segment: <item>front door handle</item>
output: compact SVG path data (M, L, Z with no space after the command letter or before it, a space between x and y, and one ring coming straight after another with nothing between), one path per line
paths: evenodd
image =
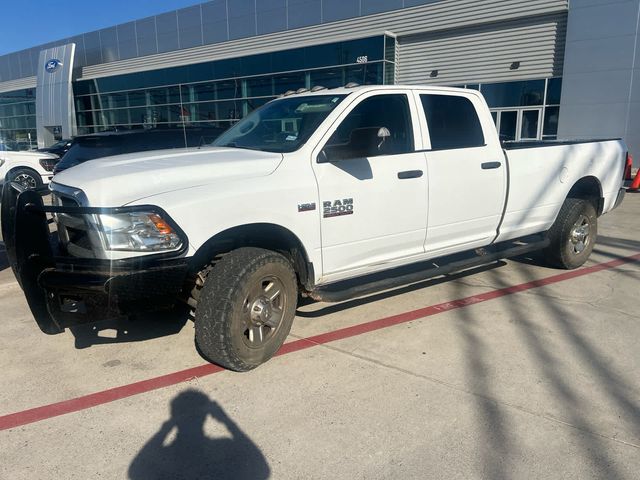
M501 162L487 162L481 164L482 169L486 170L491 169L496 169L501 167Z
M399 179L404 179L419 178L423 176L423 171L421 170L412 170L408 171L398 172L398 174L397 175Z

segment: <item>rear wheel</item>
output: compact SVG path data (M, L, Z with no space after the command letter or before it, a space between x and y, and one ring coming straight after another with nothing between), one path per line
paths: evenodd
M200 352L207 360L235 371L247 371L259 366L273 356L284 342L290 330L295 314L297 298L297 277L288 259L276 252L257 248L241 248L223 256L209 269L197 303L195 314L195 341Z
M42 186L43 184L41 176L35 171L28 168L21 168L13 171L9 173L7 180L11 182L15 182L19 184L26 189L33 189Z
M594 247L597 235L597 215L593 203L585 199L567 198L554 224L548 233L550 244L545 250L546 258L551 265L559 268L572 269L580 267L587 261Z

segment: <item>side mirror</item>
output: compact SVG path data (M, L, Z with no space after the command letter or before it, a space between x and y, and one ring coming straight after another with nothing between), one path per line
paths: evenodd
M325 163L352 159L363 158L379 155L381 149L387 138L391 136L389 129L385 127L364 127L353 129L350 133L348 141L341 143L328 143L318 157L318 163Z

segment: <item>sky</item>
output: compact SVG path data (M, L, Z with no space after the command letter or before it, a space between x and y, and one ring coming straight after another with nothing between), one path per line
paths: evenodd
M17 51L82 33L88 32L153 15L200 3L205 0L0 0L0 55Z

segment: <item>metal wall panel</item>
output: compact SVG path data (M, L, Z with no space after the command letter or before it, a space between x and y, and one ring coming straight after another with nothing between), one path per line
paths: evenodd
M399 37L399 52L398 83L409 84L431 84L454 85L458 83L472 83L553 77L562 75L566 29L566 13L540 16L476 27L470 27L443 32ZM519 68L512 69L513 62L519 62ZM438 72L437 76L430 77L430 72Z
M4 82L0 82L0 93L31 88L36 88L37 84L37 76L28 77Z
M287 0L256 0L257 34L260 35L286 30L287 28Z
M110 62L119 60L120 58L118 50L118 42L117 27L110 27L105 29L99 30L100 46L102 53L103 62Z
M136 35L137 39L138 53L141 56L152 55L158 53L158 48L156 34L156 28L155 17L153 17L135 21Z
M256 35L256 19L255 0L234 0L231 2L227 2L228 21L229 39L235 39L242 38Z
M203 40L202 27L201 8L199 4L194 6L185 8L177 11L180 48L188 48L203 45Z
M324 0L321 2L322 12L322 22L332 22L356 17L360 15L360 0Z
M315 0L288 0L287 27L289 29L295 29L315 25L322 23L321 3Z
M158 53L175 51L180 48L178 34L177 11L167 13L155 16L156 22L156 33L158 49Z
M38 68L36 96L36 117L38 144L40 148L53 144L54 139L54 128L61 128L62 138L70 138L76 134L76 124L73 91L71 84L75 49L75 43L43 50L40 52ZM55 62L52 69L46 67L51 62Z
M118 50L120 59L134 58L138 56L138 52L136 34L136 27L135 22L131 22L124 24L117 25L117 32ZM79 57L78 47L77 45L76 57Z
M403 35L460 27L568 9L568 0L259 0L211 0L202 4L135 21L135 49L131 42L131 27L114 26L118 43L114 46L112 29L105 29L103 42L98 32L89 32L79 36L83 41L64 39L35 47L39 50L72 42L78 45L79 65L91 65L132 58L133 53L140 57L165 52L173 53L179 58L182 49L190 50L200 44L207 45L207 53L215 52L222 41L248 39L253 48L262 46L262 38L255 35L271 34L278 38L280 50L288 47L282 44L294 42L310 33L317 44L319 40L334 41L337 34L342 39L378 34L385 30L397 30L396 34ZM0 75L0 82L30 75L34 72L21 72L20 66L13 66L9 75ZM194 25L198 17L198 8L201 12L200 25ZM119 37L122 30L128 40L121 41Z
M201 5L202 17L203 40L204 44L207 44L223 42L228 40L228 26L226 0L214 0Z
M588 138L623 137L633 155L636 166L640 165L640 0L580 0L574 0L571 4L567 37L566 60L558 132L560 138Z
M303 28L296 30L246 38L210 45L104 64L88 66L82 69L82 78L93 78L195 63L286 49L296 46L305 46L351 39L379 34L389 30L399 36L415 35L489 24L555 13L566 13L568 7L567 0L485 0L481 2L474 0L445 0L407 9L398 10ZM303 0L288 0L288 20L290 29L292 21L301 21L302 16L296 20L292 18L295 6L307 8L319 2L308 3Z

